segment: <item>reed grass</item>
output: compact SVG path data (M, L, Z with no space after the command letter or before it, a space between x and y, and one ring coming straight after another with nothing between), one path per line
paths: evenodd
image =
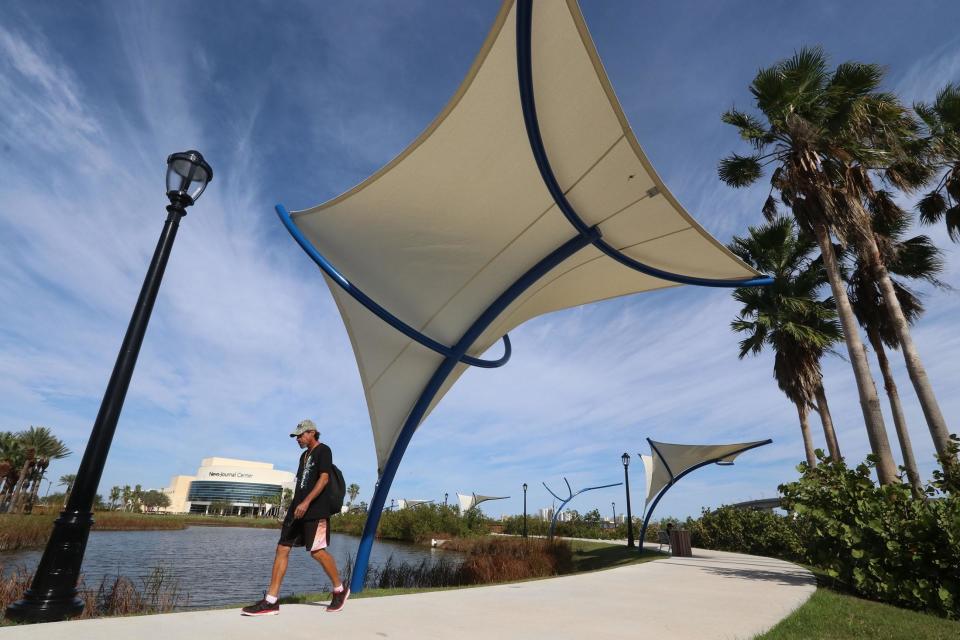
M189 595L181 590L179 581L168 569L159 566L153 568L149 575L141 579L139 585L125 576L103 577L96 587L88 587L81 576L77 594L86 603L83 612L77 619L82 619L139 614L166 613L189 605ZM3 617L9 604L21 598L30 585L32 575L24 566L18 566L9 571L0 565L0 624L13 624Z

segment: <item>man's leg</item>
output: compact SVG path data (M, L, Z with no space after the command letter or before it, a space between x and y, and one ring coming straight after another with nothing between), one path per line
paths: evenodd
M270 585L266 594L273 597L279 597L280 590L283 579L288 566L289 555L291 547L283 545L278 545L273 565Z
M318 561L330 579L332 587L335 588L341 585L335 560L326 549L319 549L321 550L311 551L311 556Z

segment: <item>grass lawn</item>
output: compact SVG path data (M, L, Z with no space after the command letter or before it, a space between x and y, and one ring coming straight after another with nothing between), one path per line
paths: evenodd
M903 609L846 595L824 588L818 588L810 600L768 632L756 637L756 640L851 640L883 638L883 640L955 640L960 637L960 622L948 620L927 614Z

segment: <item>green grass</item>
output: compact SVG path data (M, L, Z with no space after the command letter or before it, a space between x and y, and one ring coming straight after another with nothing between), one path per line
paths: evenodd
M630 564L646 562L667 557L668 555L647 551L641 556L638 549L630 549L623 545L579 540L569 540L573 551L574 572L591 571L609 569Z
M768 632L759 636L754 640L807 640L813 638L820 640L872 640L879 637L885 640L955 640L960 637L960 622L948 620L920 612L912 611L843 594L824 588L818 588L810 600Z

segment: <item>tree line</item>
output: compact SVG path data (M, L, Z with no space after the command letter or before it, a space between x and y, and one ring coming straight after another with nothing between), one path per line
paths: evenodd
M944 473L958 473L956 447L911 334L911 326L923 315L923 303L911 286L921 281L945 288L939 277L943 268L942 253L925 234L908 237L915 218L924 224L945 223L950 240L960 242L960 86L947 84L930 104L918 103L908 109L895 94L880 89L884 69L871 63L845 62L833 68L821 48L804 48L790 57L758 72L749 87L755 112L731 109L721 116L752 149L746 154L733 153L718 164L719 179L733 187L749 187L769 173L769 191L761 209L765 222L732 241L730 249L751 266L774 277L772 286L736 289L732 295L743 306L730 328L745 335L738 346L740 359L769 347L774 351L774 377L780 389L796 407L808 466L818 464L809 423L810 412L818 414L831 460L843 458L826 397L821 360L842 343L855 378L864 422L880 484L900 482L865 344L872 348L880 369L909 483L919 497L923 491L901 398L891 371L888 350L900 351ZM909 197L919 197L912 209L899 204Z

